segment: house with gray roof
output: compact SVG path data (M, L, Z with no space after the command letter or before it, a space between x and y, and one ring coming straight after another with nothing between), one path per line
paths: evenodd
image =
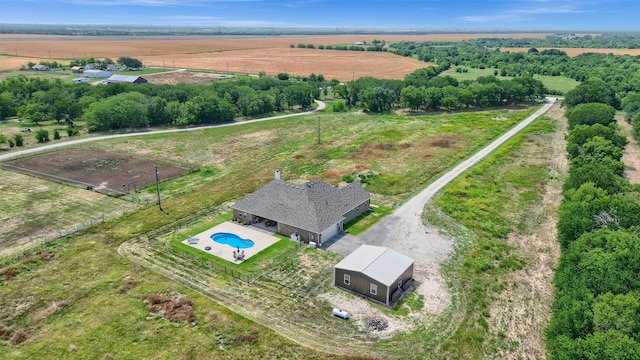
M412 284L414 264L414 260L389 248L364 244L358 248L334 266L333 283L338 287L374 300L388 306L397 301L400 297Z
M264 223L275 227L275 231L298 241L307 242L314 242L321 245L343 230L344 224L369 210L370 196L357 181L342 188L337 188L320 180L313 180L301 185L281 181L277 174L276 179L236 203L232 206L234 219L243 223Z

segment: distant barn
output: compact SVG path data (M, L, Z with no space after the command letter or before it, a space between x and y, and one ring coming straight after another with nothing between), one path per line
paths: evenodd
M49 67L45 65L35 65L31 67L32 70L37 71L49 71Z
M138 76L116 75L112 75L105 81L108 83L134 83L139 84L148 82L145 78Z
M359 294L388 306L399 299L402 294L410 287L413 279L414 260L389 248L369 245L362 245L334 266L334 285L349 291Z
M84 70L83 75L84 77L95 78L107 78L111 76L111 72L104 70L102 70L94 69Z

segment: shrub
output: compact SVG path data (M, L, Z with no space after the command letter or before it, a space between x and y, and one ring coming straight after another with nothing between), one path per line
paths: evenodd
M58 140L62 138L61 137L58 129L55 129L53 133L53 136L54 140Z
M8 144L10 148L13 148L15 145L15 143L13 139L8 139Z
M349 174L347 175L342 176L342 181L349 183L351 183L355 180L353 176Z
M44 143L50 141L49 134L48 130L42 129L41 129L37 131L35 136L39 144L40 143Z
M340 100L335 102L331 105L331 110L334 112L345 112L348 110L344 101Z
M14 137L14 141L16 146L20 147L24 146L24 139L22 135L20 134L15 134Z
M69 126L69 127L66 128L67 134L70 137L75 136L79 134L79 129L74 127Z

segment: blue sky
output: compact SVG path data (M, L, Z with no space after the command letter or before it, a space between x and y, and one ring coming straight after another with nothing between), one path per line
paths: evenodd
M152 25L167 26L242 27L310 27L333 28L374 28L452 30L458 29L510 30L639 30L640 0L632 0L412 0L383 1L379 0L283 0L116 0L0 0L0 23L23 24Z

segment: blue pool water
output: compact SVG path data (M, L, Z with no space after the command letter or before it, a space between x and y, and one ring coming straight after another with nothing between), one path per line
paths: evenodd
M250 248L254 246L254 241L247 239L243 239L236 235L231 233L216 233L211 235L211 239L217 243L226 244L230 246L235 249L239 248L242 249Z

